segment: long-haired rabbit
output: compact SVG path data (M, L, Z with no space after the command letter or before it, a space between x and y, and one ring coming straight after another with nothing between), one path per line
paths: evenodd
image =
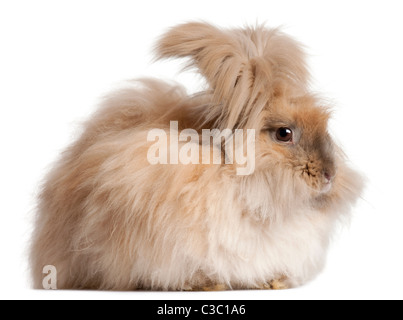
M363 179L348 166L342 151L333 141L327 130L329 111L309 90L308 75L301 45L276 29L272 30L261 27L227 30L203 23L189 23L173 28L162 37L156 46L158 58L187 57L208 82L208 89L190 97L181 86L150 79L136 81L106 98L102 106L86 124L81 137L66 150L46 179L40 197L31 253L34 286L41 289L44 265L53 265L57 271L57 287L63 289L142 290L179 290L283 288L300 285L312 279L323 267L328 245L335 228L349 213L361 193ZM166 132L168 156L172 156L171 121L176 121L179 130L190 128L199 141L200 160L205 160L202 151L224 152L225 146L209 145L203 142L202 133L204 129L230 130L234 132L254 130L254 162L254 170L247 175L236 174L241 164L234 162L209 163L205 161L150 163L148 155L155 141L150 141L149 132L157 128ZM178 139L178 149L190 142Z

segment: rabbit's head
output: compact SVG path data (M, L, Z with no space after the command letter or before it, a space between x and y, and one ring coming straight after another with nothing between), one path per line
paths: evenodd
M256 133L256 172L248 180L262 183L252 183L261 187L263 180L270 192L271 203L302 203L329 210L337 204L353 202L361 190L361 177L346 166L343 153L334 143L328 131L329 109L321 104L320 100L309 92L309 75L305 63L305 55L300 44L277 29L267 29L262 27L228 30L223 30L205 23L189 23L172 29L162 37L157 46L157 51L160 58L173 57L190 57L189 66L196 67L208 82L211 101L205 106L204 121L219 129L254 129Z

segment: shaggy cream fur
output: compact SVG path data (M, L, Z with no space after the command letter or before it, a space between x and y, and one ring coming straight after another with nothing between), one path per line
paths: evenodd
M190 23L173 28L160 39L156 48L159 58L174 57L189 57L191 66L196 67L209 82L209 89L189 97L181 86L148 79L136 81L109 96L97 112L86 124L82 136L65 152L46 178L40 198L31 254L32 270L35 288L42 288L42 270L45 265L54 265L58 272L58 287L62 289L151 290L199 290L205 288L249 289L258 288L281 288L299 285L313 278L323 267L329 241L337 224L348 216L362 189L362 178L347 166L343 153L334 143L327 131L328 111L309 90L304 55L299 44L278 30L270 30L260 27L231 30L223 30L204 23ZM169 129L170 120L178 121L181 129L192 128L201 133L201 129L256 129L256 170L251 176L236 176L236 165L149 165L146 155L151 142L147 142L147 132L154 128ZM288 142L278 141L275 132L284 127L292 129L293 139Z

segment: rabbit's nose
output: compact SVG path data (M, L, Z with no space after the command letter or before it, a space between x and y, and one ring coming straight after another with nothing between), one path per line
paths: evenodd
M325 179L326 183L331 183L333 180L335 176L335 170L331 169L326 169L328 170L325 170L323 174Z
M325 170L323 173L323 183L321 192L324 193L328 193L332 188L333 183L332 182L334 178L335 174L333 170Z

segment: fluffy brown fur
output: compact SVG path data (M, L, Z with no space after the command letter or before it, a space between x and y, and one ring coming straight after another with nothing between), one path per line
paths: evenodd
M348 167L342 152L333 142L327 131L328 112L308 90L308 74L300 45L279 31L260 27L232 30L223 30L204 23L190 23L173 28L161 38L157 46L158 58L187 57L208 81L210 89L189 97L182 87L154 80L140 80L109 96L94 116L86 123L84 133L64 154L45 180L40 198L31 254L32 271L35 288L42 288L42 266L53 265L58 269L58 288L121 290L147 289L158 290L196 290L204 288L281 288L303 284L313 278L322 269L329 240L340 218L347 215L361 192L362 184L360 176ZM250 176L235 175L236 165L149 165L146 155L150 144L147 140L147 132L154 128L169 129L170 119L179 121L180 129L252 129L256 129L256 171ZM290 145L276 140L275 132L280 127L293 128L295 140Z

